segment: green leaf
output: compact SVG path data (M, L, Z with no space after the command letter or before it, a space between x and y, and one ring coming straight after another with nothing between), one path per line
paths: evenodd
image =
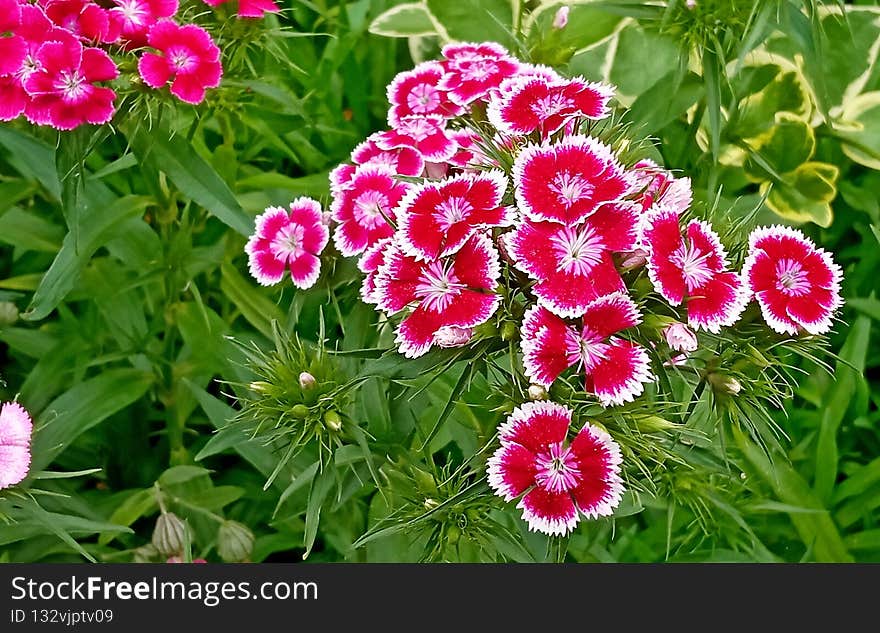
M154 375L135 369L111 369L75 385L49 403L36 419L36 429L33 444L33 461L30 467L35 471L42 470L80 435L141 398L154 382Z
M845 103L840 117L841 123L837 136L843 141L842 149L847 156L853 160L872 169L880 170L880 91L875 91L858 95Z
M160 486L172 486L182 484L197 478L210 474L209 470L202 467L190 465L179 465L170 468L163 472L158 479Z
M61 200L61 186L55 167L55 153L54 148L31 136L3 125L0 129L0 143L7 151L6 160L20 173L24 176L38 181L50 194L56 200Z
M320 515L323 504L335 481L335 473L333 469L325 466L312 481L309 493L305 521L304 547L305 551L303 555L304 561L309 555L314 545L320 520Z
M637 125L638 133L645 136L653 134L683 114L704 95L704 84L696 75L690 74L677 86L671 87L679 71L671 71L636 99L627 113L627 118Z
M400 4L385 11L373 20L368 29L370 33L387 37L408 37L433 35L436 31L431 15L424 2L412 2Z
M235 305L246 320L267 338L272 338L272 321L283 322L284 315L277 304L262 294L255 283L245 280L231 264L225 263L221 269L221 290Z
M14 207L0 216L0 241L21 249L56 253L61 247L64 230L39 215Z
M142 516L152 513L157 507L156 494L152 487L135 491L124 499L114 510L109 519L111 523L122 526L130 526ZM112 532L102 534L99 539L98 544L104 546L110 543L117 534Z
M226 183L182 135L173 135L166 126L156 126L150 132L141 126L128 138L140 163L148 163L158 170L164 172L180 191L243 236L249 236L254 230L253 220L246 214Z
M829 227L833 219L833 211L830 203L836 195L836 181L840 173L836 166L824 163L808 162L801 165L793 172L784 176L785 182L774 184L766 200L767 206L780 216L796 222L813 222L822 227ZM763 183L760 190L763 195L768 191L769 183Z
M713 160L717 162L719 154L722 123L721 102L721 79L724 71L721 65L721 61L713 51L707 49L703 51L702 69L706 90L706 111L708 122L710 145Z
M815 149L815 137L813 129L808 122L793 114L779 111L775 117L775 124L769 131L745 141L752 151L751 153L760 155L762 162L757 164L752 156L746 161L745 168L749 176L757 180L778 179L779 175L793 171L812 157Z
M738 138L753 138L766 133L777 124L776 113L787 112L799 119L806 121L809 117L812 108L810 95L801 75L793 71L785 71L774 65L778 72L771 82L759 91L748 96L740 102L735 123L728 132Z
M471 42L495 41L509 48L515 45L512 35L513 17L511 3L507 0L457 0L453 2L446 0L427 0L426 4L430 12L442 26L447 36L452 40Z

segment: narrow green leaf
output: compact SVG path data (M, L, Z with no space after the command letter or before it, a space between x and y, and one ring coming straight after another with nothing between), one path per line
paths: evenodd
M271 324L273 320L280 322L284 321L284 315L276 303L261 293L257 285L244 279L233 266L227 263L221 267L221 290L235 305L239 309L246 320L267 338L272 338L272 328Z
M305 523L304 545L305 551L303 555L304 561L309 555L313 547L317 534L322 506L335 481L335 473L333 469L326 467L312 480L312 485L310 489L306 512Z

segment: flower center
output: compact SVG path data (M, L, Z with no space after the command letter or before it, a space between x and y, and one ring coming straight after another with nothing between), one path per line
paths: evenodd
M31 74L39 69L39 64L33 56L29 53L25 58L20 69L15 75L19 79L23 81L25 79Z
M574 174L568 171L563 171L554 176L549 185L550 190L557 194L559 203L568 208L579 199L591 196L594 189L594 186L579 174Z
M387 197L379 191L371 190L361 194L355 199L354 206L354 215L359 224L364 227L370 229L375 227L386 220L383 211L388 205Z
M435 111L439 105L440 101L437 90L432 86L428 84L421 84L414 87L407 97L407 103L412 112L423 114Z
M573 329L566 330L565 351L567 362L572 365L576 364L583 366L584 370L588 372L597 364L606 358L610 345L604 342L602 337L585 327L579 336Z
M293 259L303 254L306 250L303 246L304 228L297 224L291 224L280 229L270 244L270 248L274 256L279 259Z
M443 231L448 230L451 226L464 220L468 217L473 210L473 207L467 199L457 196L453 196L445 200L436 206L436 210L439 216L438 221Z
M793 259L785 258L778 261L776 266L777 282L777 289L790 296L801 296L807 294L810 290L810 285L807 273L802 267L800 263Z
M428 310L439 313L447 308L466 286L458 280L450 266L446 266L440 261L436 261L429 264L423 272L415 289L415 295L422 300L422 305Z
M463 63L461 66L462 77L466 80L477 81L482 80L489 76L494 72L496 67L495 63L490 60L483 60L481 59Z
M544 118L573 107L573 101L564 95L559 93L551 93L538 99L531 105L531 109L535 115Z
M62 94L64 100L76 102L83 98L87 92L87 88L85 80L79 73L63 71L60 74L60 79L57 84L58 89Z
M688 292L692 292L712 279L714 274L709 265L708 260L710 253L704 253L686 240L670 257L670 261L680 269Z
M126 27L133 27L140 26L146 23L147 12L142 4L137 0L118 0L118 7L120 12L123 17Z
M548 451L540 453L536 456L536 483L549 492L559 493L573 489L580 483L581 475L577 462L569 447L563 447L562 442L551 444Z
M580 230L576 227L566 227L552 238L553 245L559 260L557 270L580 276L587 276L595 265L599 263L605 249L601 238L590 226L582 226Z
M177 48L168 51L168 58L175 71L184 73L191 72L196 64L197 60L195 56L188 50L184 48Z

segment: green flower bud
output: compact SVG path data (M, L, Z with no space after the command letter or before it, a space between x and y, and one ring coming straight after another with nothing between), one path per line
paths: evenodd
M337 411L326 411L323 417L326 427L330 429L335 432L341 431L342 427L342 420Z
M158 517L153 533L151 541L156 550L164 557L179 555L183 552L187 538L187 527L182 520L173 513L169 512L164 512Z
M225 521L219 528L217 540L217 551L222 560L228 563L243 562L249 560L253 551L254 535L248 527L236 521Z
M451 524L446 526L446 539L449 544L455 544L459 539L461 535L461 530L457 524Z
M511 321L505 321L501 327L501 336L502 340L507 341L511 341L516 340L517 336L517 328L516 324Z
M531 400L543 400L547 399L548 395L547 390L543 386L535 384L531 384L528 389L528 395Z
M300 419L307 417L309 413L309 409L306 405L302 404L297 404L292 407L291 411L291 415L295 418Z
M0 303L0 327L12 325L19 319L19 312L17 307L13 302L4 301Z

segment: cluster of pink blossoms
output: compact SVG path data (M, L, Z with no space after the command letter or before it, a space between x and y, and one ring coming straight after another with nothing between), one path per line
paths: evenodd
M840 303L840 269L798 230L777 226L754 231L743 271L732 270L720 238L708 222L690 218L691 185L648 160L625 166L610 145L585 133L586 122L607 117L613 87L579 78L564 78L550 68L521 63L496 43L447 45L440 61L428 61L398 75L388 87L388 129L371 135L331 175L333 242L342 256L356 256L364 278L360 296L390 318L400 315L395 338L401 353L414 359L433 347L465 346L504 303L524 301L520 330L523 371L534 385L547 388L571 368L581 376L585 390L606 407L634 401L654 379L648 351L632 338L643 317L625 282L644 267L655 291L672 309L682 305L682 322L669 325L662 337L680 362L699 347L696 330L717 334L736 323L754 297L769 327L788 335L827 333ZM519 506L531 528L553 534L568 534L582 517L611 515L622 494L619 448L606 432L588 424L566 445L572 412L558 404L526 404L513 413L500 431L501 446L489 462L489 483L507 501L524 494ZM297 287L309 287L317 277L315 266L329 219L314 209L307 218L268 209L248 247L252 273L263 284L279 282L287 266Z
M178 11L178 0L115 0L102 4L89 0L0 0L0 121L9 121L23 115L32 123L69 131L83 124L101 124L109 122L115 113L116 92L106 84L119 76L119 67L109 53L139 55L137 67L143 82L151 88L160 89L167 85L174 96L187 103L198 104L205 98L205 90L219 86L222 71L219 49L206 30L193 24L179 25L172 19ZM262 17L266 11L278 11L272 0L239 0L240 17ZM215 6L227 0L211 0L208 4Z

